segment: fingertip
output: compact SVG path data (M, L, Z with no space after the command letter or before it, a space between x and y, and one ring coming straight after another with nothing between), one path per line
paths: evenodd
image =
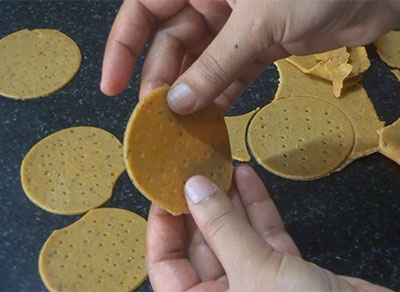
M187 181L185 185L185 193L187 198L187 202L193 218L200 231L208 244L222 265L224 269L235 270L235 266L239 266L245 259L250 261L254 259L254 252L258 255L261 248L265 248L265 244L252 229L244 216L233 206L231 201L226 194L207 178L203 176L194 176ZM236 257L231 256L237 252L237 250L244 250L240 256Z
M196 175L192 177L185 183L184 190L188 202L189 208L191 204L197 204L209 197L218 191L219 189L213 182L206 177L200 175Z
M245 163L238 163L235 167L235 178L240 180L243 179L248 179L246 178L257 176L257 174L253 168L249 165Z
M144 79L142 79L139 92L139 100L141 100L144 98L154 90L162 86L166 85L166 83L161 81L161 80L152 81L148 81Z
M126 87L129 83L131 78L136 60L126 48L122 46L119 42L112 42L111 43L109 39L103 61L100 88L103 93L107 95L112 96L116 95L122 92Z
M243 163L236 166L234 174L234 182L236 186L242 201L245 205L254 196L260 196L261 194L268 197L269 193L264 183L258 175L256 171L249 165Z
M119 91L114 88L113 88L112 84L109 83L102 80L100 84L100 89L102 92L104 94L108 96L114 96L120 93L120 91Z
M128 85L131 73L127 72L123 74L120 72L116 72L114 64L110 69L109 66L104 66L100 84L100 89L105 95L110 96L114 96L121 93L126 87Z
M252 170L253 169L248 163L238 162L237 162L235 166L236 171L248 171L250 169Z
M186 115L191 114L195 112L198 106L198 98L196 93L192 90L190 86L185 83L179 83L172 86L169 91L167 97L167 102L171 110L176 113L182 115Z
M162 208L157 205L158 204L152 203L150 207L149 214L160 216L161 216L169 215L174 216L169 213L169 212Z

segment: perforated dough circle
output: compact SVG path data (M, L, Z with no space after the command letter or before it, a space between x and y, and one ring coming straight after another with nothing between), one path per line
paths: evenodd
M248 144L254 156L259 163L268 170L282 177L299 180L309 180L321 177L333 171L343 163L351 152L354 142L354 133L351 123L344 113L336 107L324 101L309 97L290 97L270 103L260 110L253 119L248 129Z
M101 205L111 198L114 186L118 178L125 169L123 157L122 145L117 138L105 130L93 127L72 127L52 134L37 143L28 153L22 162L21 171L21 178L23 189L30 200L43 209L58 214L77 214L85 212Z
M207 177L219 186L227 191L231 182L233 167L227 130L224 120L223 113L214 103L201 111L189 116L181 116L174 113L170 110L166 100L169 87L165 86L155 90L136 106L128 123L124 139L124 152L127 171L134 184L143 195L171 213L176 215L189 212L184 195L184 185L187 179L195 175L203 175Z
M25 29L13 33L5 37L0 40L0 95L18 99L27 99L45 96L50 94L60 89L73 79L80 67L81 61L81 54L79 48L73 40L59 31L51 29L41 29L29 30Z
M134 213L123 209L107 208L99 208L91 211L74 223L62 229L54 231L43 246L39 258L39 272L47 288L51 291L131 291L138 287L146 279L145 258L145 245L146 223L145 219Z

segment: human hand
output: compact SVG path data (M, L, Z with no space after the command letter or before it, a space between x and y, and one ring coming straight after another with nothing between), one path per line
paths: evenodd
M140 91L140 98L162 84L174 84L169 93L169 105L176 113L185 114L195 112L214 100L226 109L237 99L250 82L254 80L271 62L292 54L309 54L336 48L342 46L352 46L365 45L400 23L400 1L343 1L339 0L315 1L302 0L294 1L236 0L175 0L171 1L147 0L124 0L110 33L105 52L102 75L101 88L105 94L112 95L120 93L128 83L138 56L151 32L155 28L143 69Z
M191 215L173 216L155 205L151 206L148 222L147 241L147 268L152 286L155 291L291 291L391 291L387 289L356 278L339 276L302 259L297 247L285 230L281 219L275 206L262 182L253 169L246 165L241 165L235 168L233 185L227 195L205 177L197 176L190 178L184 187Z

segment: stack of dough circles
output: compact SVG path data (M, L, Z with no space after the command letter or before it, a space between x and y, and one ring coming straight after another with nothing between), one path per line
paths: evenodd
M37 143L27 154L22 163L21 170L21 177L23 189L30 200L40 207L50 212L68 215L83 213L101 205L111 198L115 183L125 169L121 142L114 136L105 130L93 127L72 127L52 134Z
M145 257L145 246L146 220L134 213L126 210L113 208L102 208L92 210L79 220L71 225L59 230L55 230L47 240L42 248L39 258L39 271L42 279L49 291L132 291L146 280Z
M59 31L52 29L41 29L29 30L25 29L13 33L5 37L0 40L0 95L18 99L28 99L46 96L60 89L73 79L80 67L81 61L81 54L79 49L75 42L67 36Z
M311 97L288 97L269 104L260 110L251 121L248 132L248 143L253 155L262 166L273 173L283 177L298 180L311 180L327 175L336 169L344 162L351 152L354 144L354 131L350 121L344 113L336 107L327 102Z

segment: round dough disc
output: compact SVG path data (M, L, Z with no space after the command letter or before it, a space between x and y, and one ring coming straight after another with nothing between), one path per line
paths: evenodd
M39 258L39 271L42 279L49 291L132 291L146 280L145 257L145 245L146 223L145 219L134 213L126 210L113 208L101 208L92 210L76 222L62 229L54 231L43 246Z
M118 178L125 169L123 157L122 146L119 140L109 132L95 127L72 127L52 134L37 143L28 153L22 162L21 171L21 178L23 189L30 200L40 207L52 213L69 215L83 213L103 204L111 198L114 186Z
M81 61L81 54L79 49L74 41L64 34L56 30L50 29L41 29L29 30L25 29L13 33L5 37L0 40L0 95L18 99L28 99L46 96L64 87L77 73L80 67Z
M184 185L187 179L194 175L204 175L226 191L230 186L233 170L228 134L222 111L214 103L201 111L190 116L180 116L172 112L167 105L166 98L170 86L165 86L155 90L136 106L129 121L124 138L124 152L127 171L134 184L143 195L171 213L176 215L189 212L184 195Z
M249 146L256 160L265 168L273 173L283 177L298 180L309 180L319 178L332 172L343 163L351 152L354 142L354 133L353 128L349 120L343 112L334 106L324 101L309 97L289 97L271 103L260 110L253 119L248 129L248 140Z

